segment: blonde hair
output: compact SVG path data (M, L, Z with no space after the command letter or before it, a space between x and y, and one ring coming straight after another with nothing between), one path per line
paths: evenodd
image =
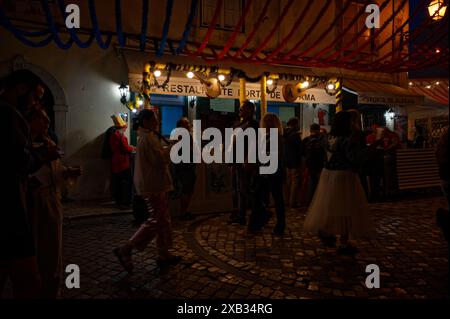
M269 129L272 128L276 128L278 129L278 133L279 135L283 135L283 126L281 121L277 115L273 113L266 113L260 122L260 127Z

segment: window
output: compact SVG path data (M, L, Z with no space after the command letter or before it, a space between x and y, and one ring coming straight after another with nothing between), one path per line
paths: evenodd
M243 0L224 0L222 5L220 14L217 20L216 29L233 30L237 24L242 13L243 4ZM217 0L201 0L201 26L205 27L209 27L214 15L217 3Z
M374 49L373 37L373 29L366 28L365 21L367 16L364 14L358 18L357 22L352 25L343 38L342 43L344 46L350 43L350 48L349 46L348 51L353 51L361 47L367 43L367 41L371 41L371 44L366 46L361 52L364 53L371 53ZM355 18L361 10L364 10L366 4L355 2L353 2L346 11L343 17L343 22L342 29L345 30L348 26L354 22ZM355 35L359 33L364 30L366 31L360 35L356 41L352 41Z

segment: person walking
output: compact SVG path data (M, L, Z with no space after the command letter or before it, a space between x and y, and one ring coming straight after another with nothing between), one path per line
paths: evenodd
M303 167L302 166L302 156L304 151L301 137L299 121L298 118L291 118L287 123L287 128L284 133L285 147L285 153L284 155L286 171L286 192L285 196L287 204L292 208L295 208L299 207L299 193L301 188Z
M156 245L158 252L157 265L162 268L178 263L182 258L174 255L168 251L172 244L172 238L171 219L168 204L168 192L173 191L172 179L170 175L169 164L170 158L170 147L164 148L161 143L161 136L158 132L159 126L159 121L154 111L147 109L143 109L139 114L138 124L139 128L138 133L138 140L135 164L134 181L137 195L142 196L147 206L148 212L150 217L142 224L134 235L123 245L114 249L114 253L123 267L130 273L133 271L132 254L133 250L144 250L151 241L156 237Z
M320 132L320 125L314 123L310 127L310 136L306 137L303 141L305 158L305 164L307 171L308 177L306 202L306 206L309 206L315 192L320 176L322 170L325 164L326 157L326 153L323 142L323 136Z
M368 205L357 171L357 160L360 149L360 145L352 135L351 116L348 112L338 112L335 116L328 141L327 161L321 174L318 186L308 210L303 229L308 232L318 232L323 237L340 235L340 246L337 253L352 255L357 252L357 248L350 243L348 239L368 238L372 237L374 232L372 221L368 213ZM327 240L323 243L329 244L333 243Z

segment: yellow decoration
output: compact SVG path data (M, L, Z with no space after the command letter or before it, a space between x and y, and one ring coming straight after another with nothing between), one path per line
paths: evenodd
M246 82L245 78L241 78L239 79L240 83L240 92L239 97L241 107L246 100Z
M115 126L119 128L122 128L127 126L127 125L120 115L112 115L111 117Z
M267 82L266 84L267 79L266 75L263 75L261 78L260 84L261 84L261 107L261 119L267 112L267 91L266 93L267 87Z
M336 85L336 113L342 111L343 109L343 96L342 83L342 79L338 79L335 85Z

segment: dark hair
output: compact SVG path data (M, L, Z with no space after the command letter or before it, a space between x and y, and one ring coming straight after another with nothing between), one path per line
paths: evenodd
M253 113L255 112L256 108L255 104L252 102L248 100L245 100L242 105L242 108L250 108Z
M38 86L40 86L44 87L44 85L41 79L31 71L25 69L21 69L21 70L14 71L5 78L3 84L5 88L13 88L20 84L24 84L30 88L34 88Z
M297 117L293 117L288 120L287 124L289 127L293 127L298 128L299 126L299 119Z
M337 113L336 112L333 122L330 133L331 136L349 136L351 133L352 121L352 117L350 113L348 112L342 111Z
M319 124L314 123L310 125L310 131L320 131L321 128Z
M183 116L184 117L182 117L177 121L176 126L177 127L179 128L183 126L182 125L183 120L188 120L189 122L189 119L188 118Z
M133 130L136 130L143 127L143 124L144 120L150 120L154 118L155 118L155 112L152 110L148 109L145 109L141 110L137 117L136 116L133 120L133 124L132 126Z

